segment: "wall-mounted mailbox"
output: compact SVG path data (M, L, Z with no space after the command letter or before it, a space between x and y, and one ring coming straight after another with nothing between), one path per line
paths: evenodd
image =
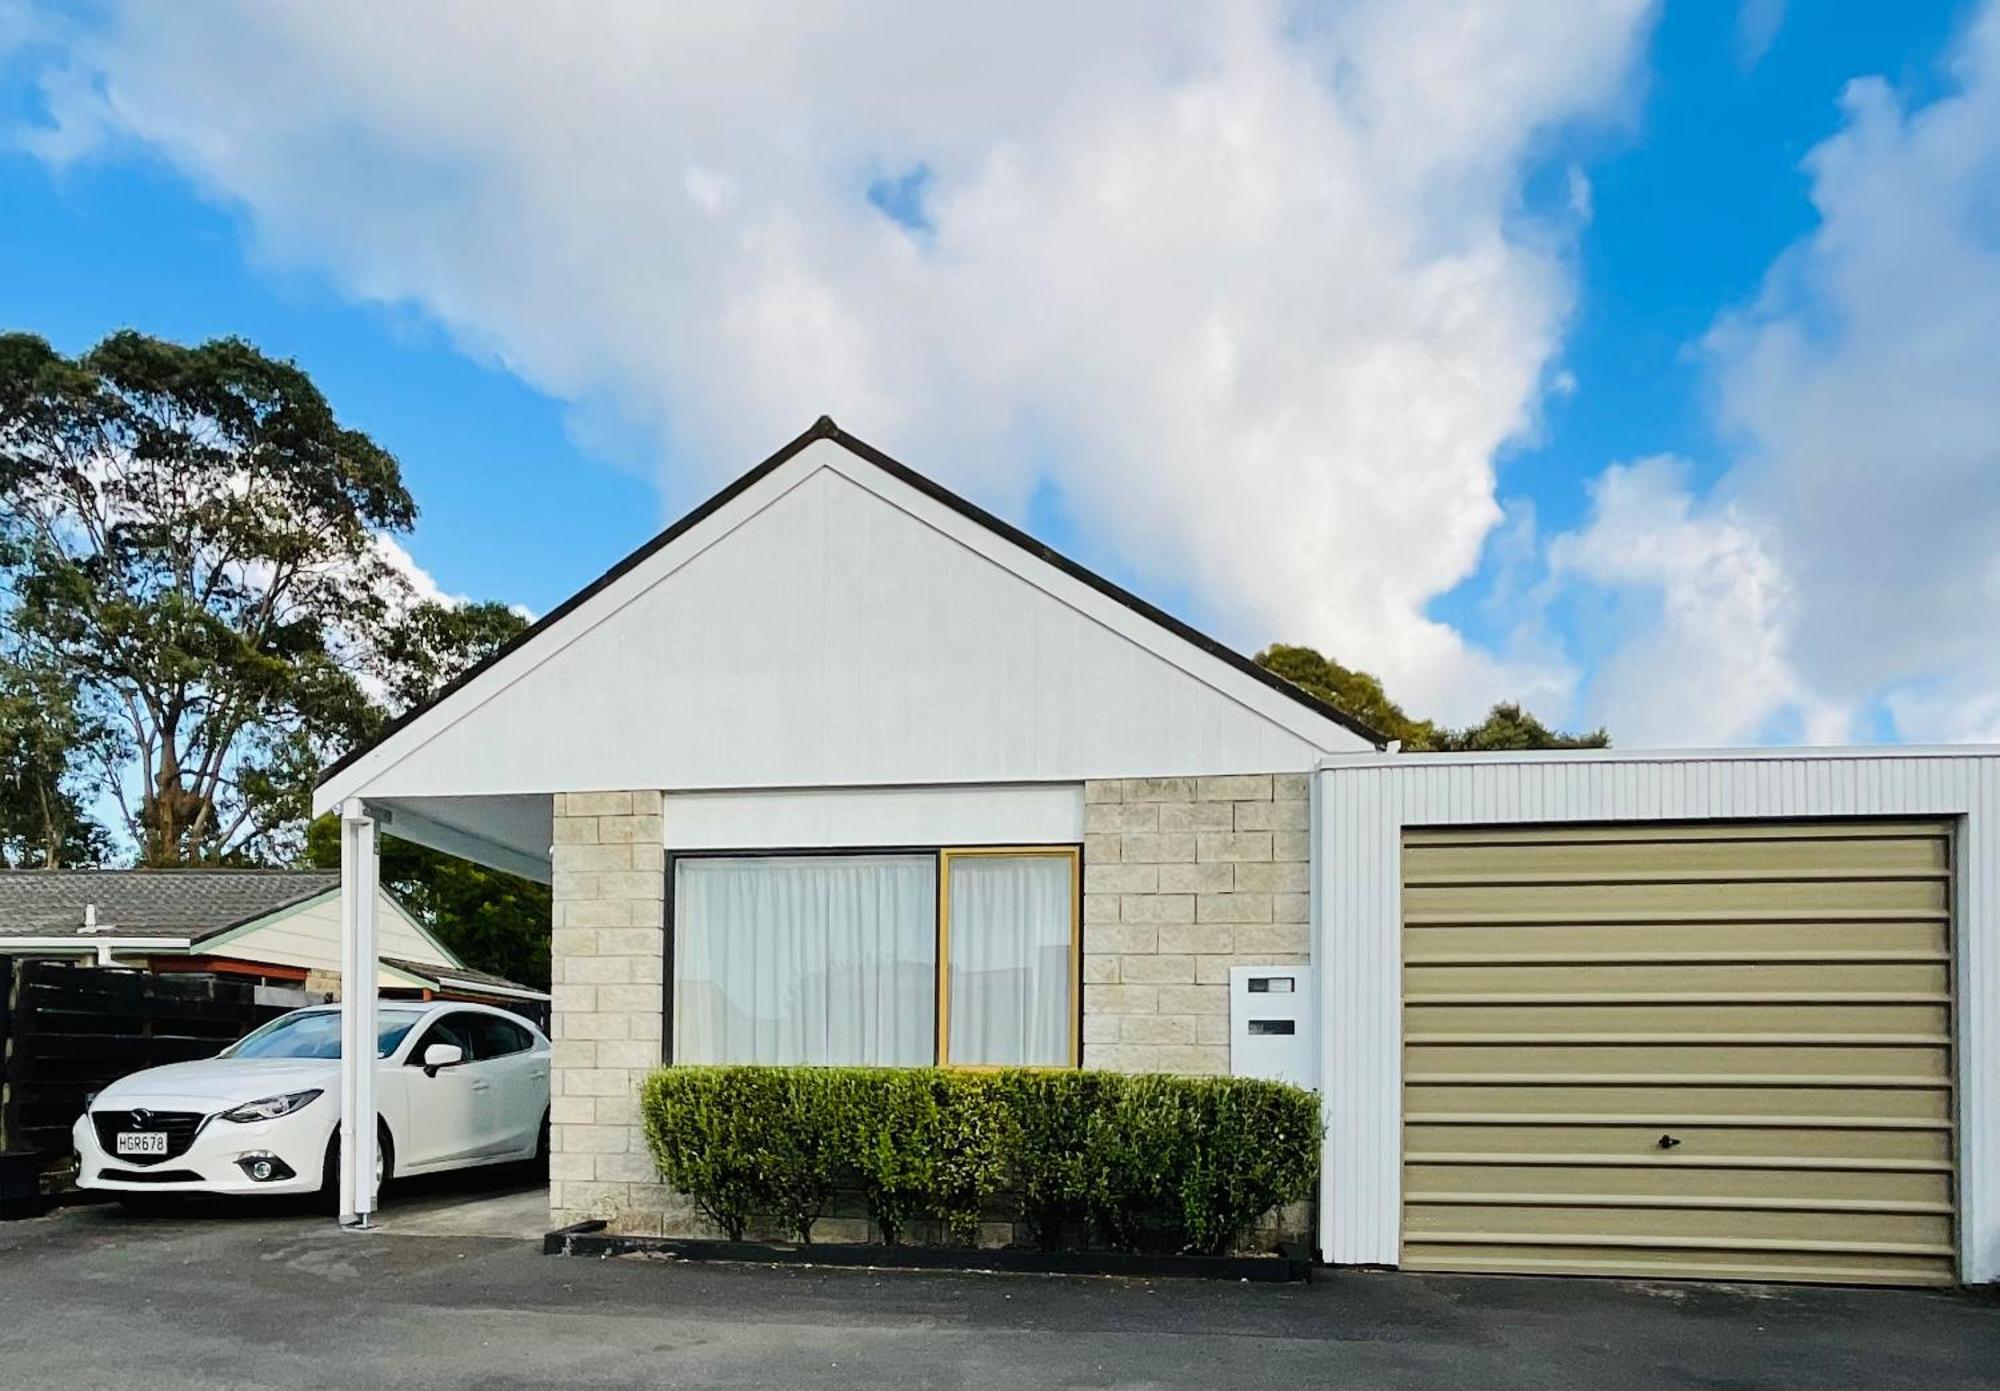
M1312 1005L1314 994L1311 967L1303 965L1237 967L1231 969L1231 1070L1234 1075L1268 1078L1310 1088L1317 1086Z

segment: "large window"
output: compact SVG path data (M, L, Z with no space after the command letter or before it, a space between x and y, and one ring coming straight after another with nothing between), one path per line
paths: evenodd
M1068 847L897 853L678 857L674 864L673 1058L678 1061L892 1065L917 1064L1071 1066L1077 1063L1078 927L1078 852Z

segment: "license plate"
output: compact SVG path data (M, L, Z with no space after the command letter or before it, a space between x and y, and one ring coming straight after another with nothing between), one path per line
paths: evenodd
M121 1155L166 1155L168 1138L166 1132L124 1132L117 1135L115 1144L116 1152Z

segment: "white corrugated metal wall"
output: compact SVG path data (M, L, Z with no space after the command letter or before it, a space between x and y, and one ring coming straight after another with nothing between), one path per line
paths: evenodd
M1324 1014L1321 1040L1327 1134L1322 1178L1321 1244L1327 1260L1345 1264L1396 1264L1399 1254L1401 1136L1401 836L1407 826L1862 816L1949 816L1957 819L1955 911L1961 1275L1968 1283L2000 1280L2000 978L2000 750L1950 748L1642 753L1604 752L1439 756L1395 755L1328 762L1318 776L1317 960Z

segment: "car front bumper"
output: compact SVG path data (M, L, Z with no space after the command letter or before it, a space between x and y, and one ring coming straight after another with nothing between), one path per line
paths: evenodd
M201 1122L188 1148L178 1155L142 1162L105 1152L89 1113L78 1119L73 1128L73 1142L78 1158L77 1188L118 1193L300 1194L318 1191L338 1109L321 1099L292 1115L268 1121L236 1123L212 1114ZM272 1159L291 1175L262 1180L253 1178L245 1161Z

